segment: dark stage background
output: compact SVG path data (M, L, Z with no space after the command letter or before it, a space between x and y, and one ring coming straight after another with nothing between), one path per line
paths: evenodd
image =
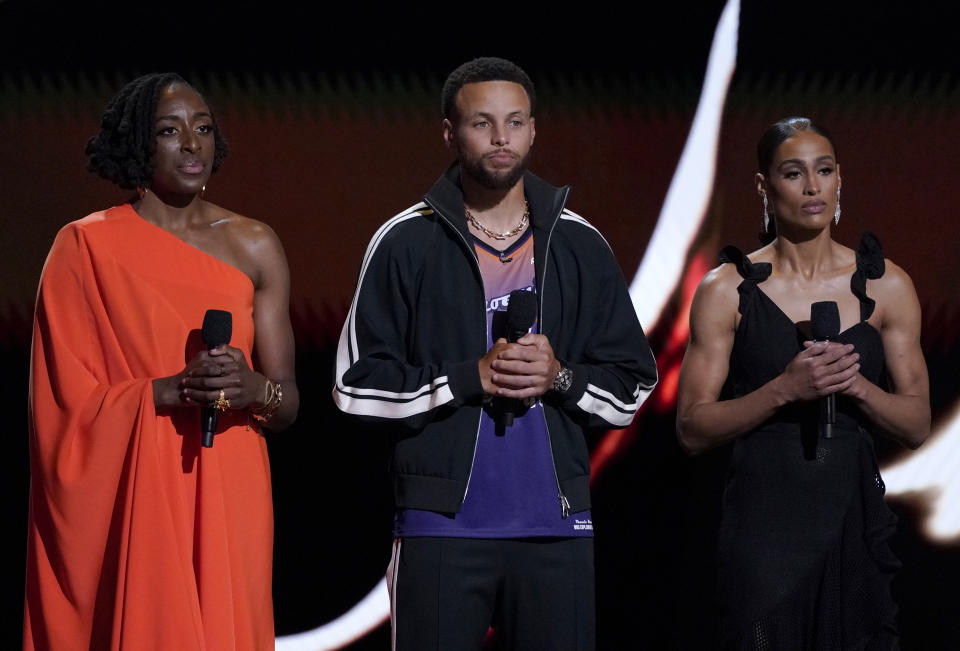
M46 251L60 226L127 197L86 170L82 149L106 103L124 82L143 72L176 69L209 97L233 150L207 190L207 199L272 224L286 247L292 278L298 380L303 398L298 423L269 441L276 511L275 600L278 635L309 629L336 618L363 597L382 576L389 556L391 511L383 441L337 413L330 397L335 346L367 241L382 221L417 201L450 159L440 140L439 91L444 75L467 58L491 54L512 58L531 72L541 96L533 170L553 183L573 185L570 207L590 219L608 238L629 281L649 240L690 127L721 2L652 7L453 4L432 7L297 5L257 2L205 5L66 4L0 0L0 351L3 357L0 392L8 442L1 475L8 546L3 569L1 649L19 645L28 478L26 398L32 302ZM929 8L881 9L865 2L775 7L748 1L742 7L738 65L723 118L714 197L690 260L709 259L728 241L750 251L757 242L760 208L752 182L755 140L767 125L788 114L808 114L830 127L836 139L844 178L843 216L836 238L853 247L865 228L878 233L888 255L913 277L924 311L923 344L931 375L935 426L946 421L960 395L960 265L953 217L957 196L956 134L960 131L960 76L953 49L955 16ZM725 450L689 460L677 448L669 383L663 383L594 480L600 649L709 649L713 619L711 603L712 552ZM905 564L895 586L905 650L954 649L960 637L956 586L960 580L960 553L955 542L930 542L922 531L927 502L915 496L889 500L902 519L893 547ZM675 320L684 314L684 293L679 290L651 335L665 379L683 351L669 346ZM383 626L351 649L389 649ZM904 453L888 448L887 461Z

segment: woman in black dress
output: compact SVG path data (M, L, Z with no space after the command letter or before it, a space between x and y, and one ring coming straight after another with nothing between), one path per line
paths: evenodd
M721 648L784 651L794 649L896 649L897 635L889 582L899 565L886 543L897 521L883 502L884 485L877 469L872 433L882 434L914 449L923 442L930 430L928 377L920 346L920 308L912 282L903 270L883 257L877 238L865 234L856 252L832 240L831 224L840 218L840 170L833 141L826 131L805 118L787 118L771 126L758 143L756 186L764 205L765 246L747 256L730 246L721 252L722 265L705 276L694 298L690 320L691 334L680 377L677 431L681 444L691 455L733 440L719 539L718 568ZM812 302L836 301L840 322L839 334L830 342L812 342L809 326ZM832 438L825 437L819 424L821 397L836 393L837 415Z

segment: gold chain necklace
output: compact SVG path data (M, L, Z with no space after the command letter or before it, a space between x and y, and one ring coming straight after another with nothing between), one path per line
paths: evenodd
M528 222L529 212L527 201L524 199L524 212L517 226L509 231L501 233L489 229L479 222L466 206L464 206L465 213L469 223L489 237L498 240L504 240L514 236L522 232L526 227Z

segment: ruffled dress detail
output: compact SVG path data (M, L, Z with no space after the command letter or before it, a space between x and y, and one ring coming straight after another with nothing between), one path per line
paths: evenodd
M824 440L818 433L818 402L794 403L778 411L772 418L734 443L725 489L718 555L718 590L721 612L720 645L723 649L759 651L889 650L898 648L895 612L889 585L900 564L888 546L897 520L886 505L872 437L867 422L857 407L838 395L836 437ZM754 263L732 246L722 250L720 261L733 263L743 279L738 287L740 316L722 398L737 398L753 391L780 374L809 338L759 287L771 274L770 263ZM866 280L882 277L885 263L878 239L867 233L860 243L850 289L860 302L862 320L839 334L837 341L853 344L861 357L861 374L882 387L885 381L883 344L879 332L867 322L876 304L866 293Z

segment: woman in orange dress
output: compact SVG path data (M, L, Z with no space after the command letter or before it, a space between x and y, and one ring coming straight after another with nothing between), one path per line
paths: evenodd
M279 431L294 421L298 407L292 330L289 318L289 272L281 244L269 226L218 207L203 198L205 186L228 152L207 102L177 74L141 76L123 88L104 113L100 132L86 145L92 171L139 194L134 200L70 223L59 232L45 264L36 303L30 385L31 481L24 649L261 650L274 648L271 584L273 524L269 464L262 426ZM209 308L232 314L232 336L227 344L208 349L199 334ZM201 406L219 415L213 446L201 445Z

